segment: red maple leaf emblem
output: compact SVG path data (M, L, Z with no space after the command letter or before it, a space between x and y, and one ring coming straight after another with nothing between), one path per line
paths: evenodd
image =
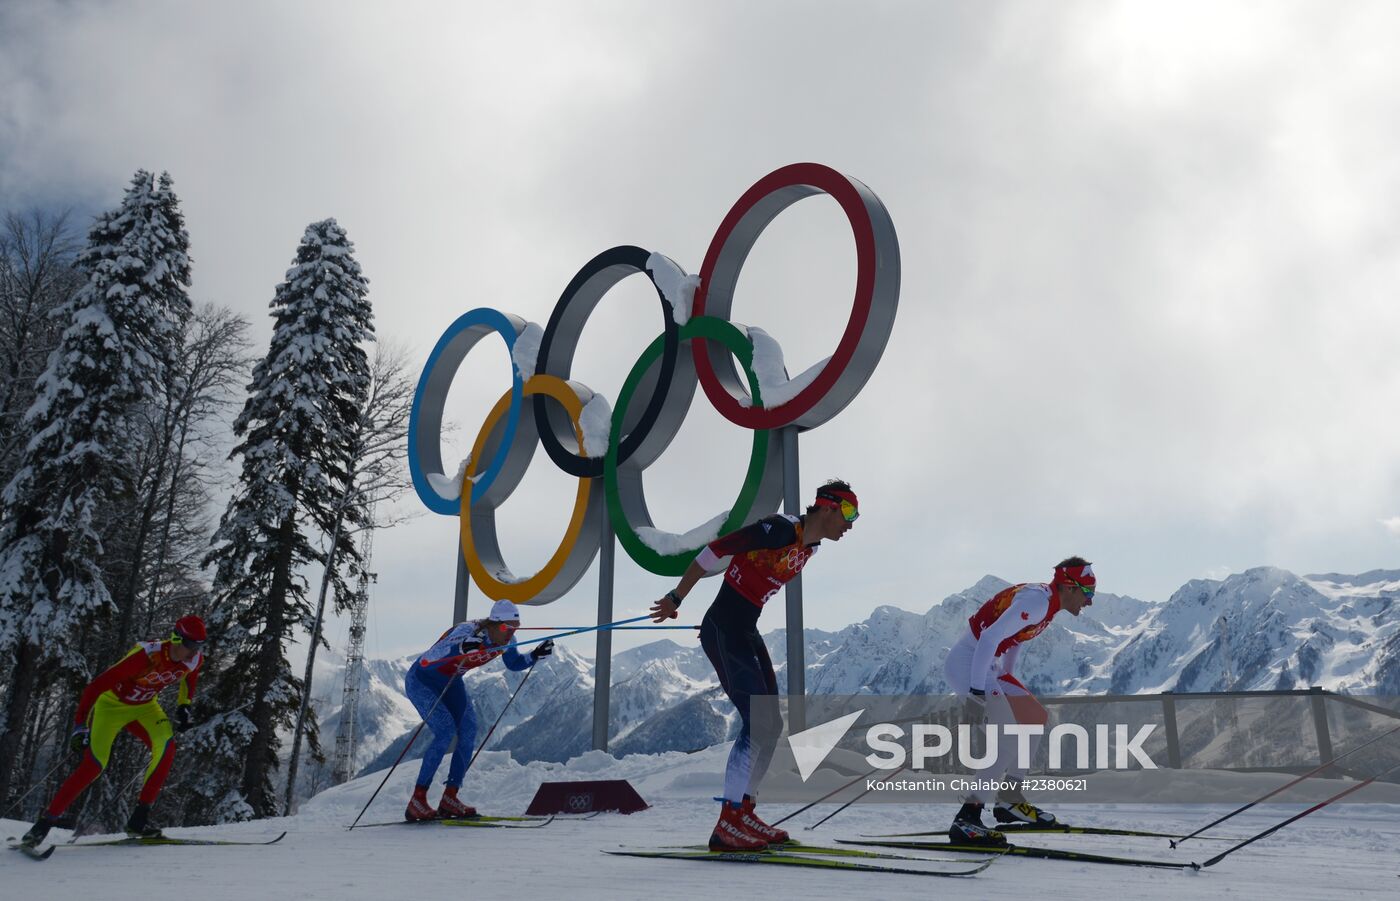
M1022 612L1020 615L1023 620L1028 620L1029 617L1027 612Z

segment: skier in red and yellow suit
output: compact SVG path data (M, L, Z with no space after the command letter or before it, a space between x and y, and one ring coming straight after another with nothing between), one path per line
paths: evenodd
M181 731L191 726L190 706L197 683L206 633L204 622L197 616L185 616L177 622L168 640L139 642L124 658L90 682L78 703L70 746L84 752L81 764L60 787L45 813L23 838L25 845L36 846L81 792L105 770L116 734L125 730L141 740L152 753L138 802L125 827L128 835L157 838L161 832L148 824L149 811L170 770L175 750L171 723L156 698L169 685L179 683L175 727Z

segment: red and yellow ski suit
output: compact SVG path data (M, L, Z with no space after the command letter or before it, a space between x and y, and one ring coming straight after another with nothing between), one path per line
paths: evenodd
M172 640L140 642L121 660L93 680L82 693L75 716L75 726L89 725L90 741L81 764L60 787L47 811L49 817L59 817L72 802L106 767L114 739L119 732L126 731L141 740L152 751L138 803L149 804L154 801L169 772L174 756L173 732L166 714L157 701L159 691L178 682L178 705L188 705L192 701L204 655L198 653L186 662L175 661L170 654Z

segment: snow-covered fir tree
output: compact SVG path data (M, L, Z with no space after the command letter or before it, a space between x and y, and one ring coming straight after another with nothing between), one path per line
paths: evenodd
M169 176L140 171L134 175L119 210L98 216L79 261L86 282L55 314L66 327L35 387L35 398L21 424L29 433L15 473L0 495L0 662L8 689L0 716L0 799L7 797L16 750L34 692L38 672L82 680L105 661L87 661L78 649L82 635L112 612L111 595L103 577L104 529L117 526L109 510L131 483L124 451L140 404L153 401L166 381L166 368L178 352L190 313L188 240Z
M138 595L147 578L157 508L169 492L164 491L165 475L172 465L171 457L183 404L188 393L187 339L193 312L187 297L179 312L151 335L152 352L161 361L162 383L152 390L143 424L129 443L132 474L127 498L114 511L124 525L109 543L109 564L104 567L117 614L107 644L111 658L126 654L136 637L133 633L138 611ZM184 221L168 173L161 174L154 199L161 215L152 220L152 227L166 232L156 238L170 241L174 234L184 235ZM179 611L173 619L192 611Z
M219 673L208 700L219 712L196 751L209 775L209 811L217 821L277 814L272 777L278 766L279 730L293 726L302 687L287 661L286 648L295 630L312 619L303 569L322 558L312 540L317 531L328 535L347 484L346 462L371 378L364 343L373 340L372 314L365 281L345 232L332 218L307 227L292 267L271 304L275 325L269 353L255 368L246 404L234 427L241 441L232 454L243 457L239 487L223 517L207 561L215 566L214 591L219 605L212 622L215 641L208 658ZM343 530L337 556L348 563L359 561L349 530ZM313 750L316 746L314 721L307 732Z
M33 402L35 385L62 333L62 324L55 320L53 312L74 294L84 281L76 262L83 245L81 232L73 226L69 213L34 210L23 213L12 211L0 212L0 487L8 483L16 472L27 434L22 425L24 415Z

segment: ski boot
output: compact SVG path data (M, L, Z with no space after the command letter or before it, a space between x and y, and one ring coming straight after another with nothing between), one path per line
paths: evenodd
M722 805L722 809L708 844L709 849L714 852L753 852L766 850L768 842L760 836L752 832L744 825L742 805L725 801Z
M132 812L125 826L125 832L129 837L139 839L159 839L165 837L160 829L147 823L151 804L138 803Z
M955 844L982 845L993 847L1005 847L1007 843L1004 834L996 830L987 828L982 822L981 816L983 808L983 804L968 802L961 807L949 829L949 840Z
M791 840L788 832L768 824L757 816L755 812L755 800L750 796L746 795L742 803L741 810L744 827L750 832L762 838L770 845L786 843Z
M457 794L458 786L447 785L444 790L443 794L436 812L437 818L448 819L460 819L477 817L478 813L475 808L460 801Z
M1007 803L998 801L993 812L996 822L1000 824L1027 824L1039 826L1053 826L1059 824L1055 816L1027 802Z
M1058 821L1055 816L1029 803L1021 791L1018 782L1015 787L999 792L993 814L997 823L1007 824L1020 823L1041 826L1057 825Z
M20 841L21 846L31 848L37 848L47 836L48 832L56 823L54 818L44 815L24 834Z
M436 819L437 813L428 802L426 795L427 786L416 786L405 812L405 820L415 822Z

